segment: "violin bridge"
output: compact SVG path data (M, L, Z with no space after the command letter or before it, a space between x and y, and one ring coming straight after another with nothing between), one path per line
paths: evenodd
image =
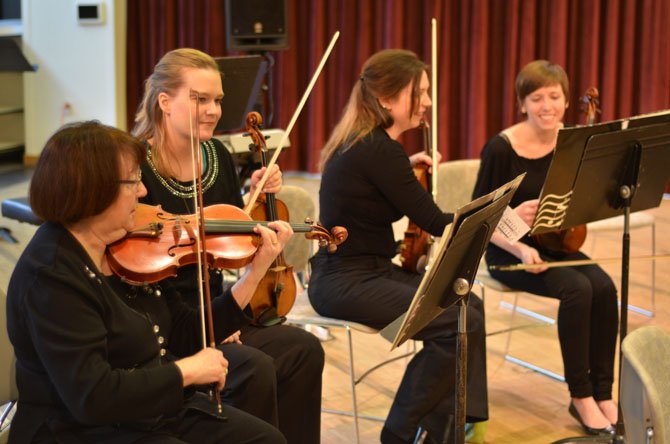
M181 218L176 218L174 223L173 226L172 231L174 242L175 245L179 243L179 241L181 238L183 230L182 227Z

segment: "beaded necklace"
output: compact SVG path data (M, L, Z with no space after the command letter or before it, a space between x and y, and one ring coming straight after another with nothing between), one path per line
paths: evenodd
M202 187L203 193L212 187L219 173L219 168L218 157L216 156L214 144L211 140L201 142L201 147L203 151L203 160L205 167L205 172L202 179ZM194 194L194 188L193 184L185 185L171 177L165 178L158 172L153 161L152 154L152 149L150 145L147 154L147 163L162 185L172 194L183 199L193 198Z

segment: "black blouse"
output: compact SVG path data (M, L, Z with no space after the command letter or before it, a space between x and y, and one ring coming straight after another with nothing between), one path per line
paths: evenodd
M515 152L506 136L498 134L487 142L481 153L481 162L476 184L473 193L473 199L485 195L515 178L520 174L526 173L525 177L511 200L510 205L513 208L528 200L539 198L547 173L553 157L553 151L540 158L532 159L521 157Z
M402 145L389 137L383 129L379 127L348 149L339 148L328 162L323 171L320 190L320 220L329 229L335 226L344 226L348 231L349 237L333 255L342 257L346 256L373 255L391 258L397 254L392 223L406 215L422 229L438 237L453 218L453 214L445 214L437 206L430 195L418 182Z
M526 201L539 198L547 174L553 157L553 151L542 157L535 159L521 157L514 151L508 138L502 134L498 134L487 142L482 151L480 167L473 195L473 199L487 194L525 172L526 175L518 188L509 205L513 208ZM487 248L486 259L487 263L491 264L508 263L511 255L490 242ZM528 234L519 240L538 249L538 247Z

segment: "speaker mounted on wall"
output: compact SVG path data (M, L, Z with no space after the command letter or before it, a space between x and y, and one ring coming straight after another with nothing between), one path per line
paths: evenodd
M225 0L227 49L231 50L246 51L257 51L278 50L288 48L287 12L286 0Z

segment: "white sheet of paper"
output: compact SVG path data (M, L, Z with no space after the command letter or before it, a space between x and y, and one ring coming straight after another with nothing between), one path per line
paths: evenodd
M530 231L530 227L517 214L514 210L507 206L496 228L496 231L502 234L509 242L513 244Z

